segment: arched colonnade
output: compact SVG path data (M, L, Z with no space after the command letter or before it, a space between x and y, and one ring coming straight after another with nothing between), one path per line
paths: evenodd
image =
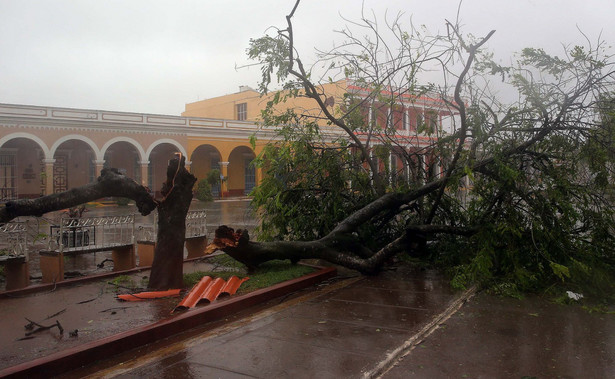
M31 198L63 191L95 181L104 167L112 167L148 187L157 195L166 177L166 169L168 162L176 153L180 153L186 157L186 166L199 179L205 178L210 170L218 168L225 179L219 189L223 196L239 196L247 194L260 181L260 172L249 163L255 158L256 152L250 147L247 140L213 140L182 138L141 138L123 135L112 136L109 138L91 137L84 133L74 133L48 132L38 133L15 131L0 135L0 194L3 201L20 198Z

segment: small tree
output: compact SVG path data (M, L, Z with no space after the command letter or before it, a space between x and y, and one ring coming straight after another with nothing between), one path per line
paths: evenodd
M213 201L213 197L211 189L211 185L207 179L200 179L202 180L198 181L197 186L195 193L195 197L199 200L205 202L209 202Z

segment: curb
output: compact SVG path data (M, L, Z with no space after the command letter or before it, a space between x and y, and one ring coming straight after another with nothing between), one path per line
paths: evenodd
M224 318L230 314L310 286L335 276L338 272L332 267L328 267L307 275L243 295L237 296L224 301L182 313L168 319L98 340L27 362L0 370L0 377L13 377L46 378L73 370L95 361L102 357L106 358L171 336L188 330L206 323Z

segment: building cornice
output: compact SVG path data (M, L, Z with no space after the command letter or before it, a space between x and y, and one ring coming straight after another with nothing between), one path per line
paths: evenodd
M0 103L0 125L21 128L69 130L105 132L137 134L151 134L189 136L202 136L221 135L238 138L245 138L259 130L258 125L252 122L246 122L231 120L135 113L66 108L49 107Z

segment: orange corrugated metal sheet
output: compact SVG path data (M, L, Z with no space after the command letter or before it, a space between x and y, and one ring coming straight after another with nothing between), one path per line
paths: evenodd
M226 282L221 278L212 279L211 277L205 276L197 283L178 305L174 310L183 310L195 307L200 301L205 301L209 303L221 296L227 295L226 296L235 294L242 283L249 279L247 277L241 279L235 276L230 277Z
M205 300L209 303L216 299L222 290L223 286L224 286L225 282L222 278L217 278L213 280L213 281L203 292L200 300Z
M229 296L235 294L241 284L249 279L248 277L244 278L241 279L235 276L231 276L223 287L218 297L225 296Z
M123 294L117 295L118 299L126 301L139 301L158 298L167 297L179 296L181 289L171 289L173 290L161 291L153 291L145 292L130 294Z
M214 280L209 276L204 276L192 289L184 298L175 309L185 309L190 308L197 304L203 292L209 285Z

